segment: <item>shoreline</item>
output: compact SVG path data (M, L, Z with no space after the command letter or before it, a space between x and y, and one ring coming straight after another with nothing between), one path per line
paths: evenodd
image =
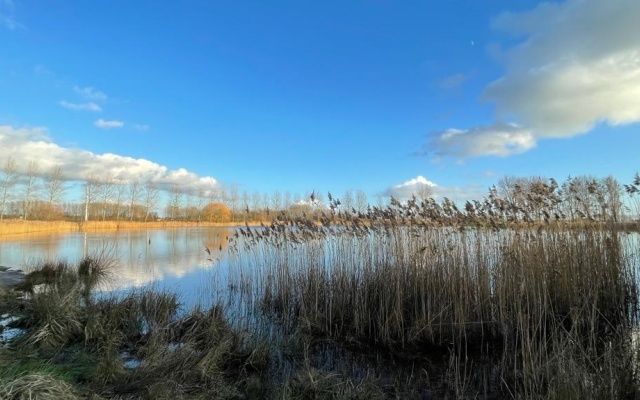
M88 221L84 222L58 221L33 221L11 220L5 220L0 223L0 240L23 235L35 235L59 233L76 232L112 231L125 230L152 229L182 228L201 227L225 227L229 228L249 226L260 226L261 221L241 222L226 222L222 223L212 222L165 221L152 221L148 222L126 221Z

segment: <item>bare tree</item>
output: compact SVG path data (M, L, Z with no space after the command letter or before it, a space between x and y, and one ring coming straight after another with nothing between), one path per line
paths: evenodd
M289 209L287 208L291 207L293 201L292 198L292 194L288 191L286 191L284 195L283 202L283 208L285 209Z
M195 202L194 206L196 207L197 211L197 222L201 222L202 218L202 210L206 201L206 195L205 191L201 188L196 191L195 196Z
M65 190L65 177L60 166L56 166L44 175L44 188L46 195L48 204L52 207L54 203L58 203L62 200Z
M84 184L84 221L88 221L90 213L89 214L90 206L95 202L98 180L97 178L93 173L85 179Z
M346 190L342 197L342 198L339 199L343 208L346 212L351 212L354 207L354 201L353 197L352 192L351 190Z
M207 199L206 193L204 189L200 188L197 189L189 188L185 195L185 205L183 209L183 216L187 221L201 222L202 218L202 210Z
M145 182L144 191L144 197L145 217L144 221L147 222L150 215L152 211L156 206L159 198L159 190L156 184L150 180Z
M261 196L259 192L256 191L252 193L251 198L251 211L253 211L253 219L260 219L258 215L259 212L262 208L262 200Z
M368 206L368 201L367 196L365 192L361 190L357 190L355 196L355 207L358 212L365 212Z
M17 166L16 161L12 157L8 157L5 161L1 168L3 176L0 182L1 187L0 188L1 192L0 203L0 221L2 221L4 217L7 202L11 199L11 192L15 185L17 181L18 176L17 171Z
M283 201L281 193L279 191L275 191L272 196L271 201L271 206L273 210L277 212L281 210L283 206Z
M378 193L376 196L376 203L377 207L382 208L384 208L388 203L388 196L382 193Z
M232 221L235 221L235 217L237 213L238 209L238 205L240 198L239 194L238 193L238 189L236 185L232 185L229 189L227 194L228 196L228 200L230 207L232 211Z
M415 194L416 198L417 198L423 202L427 201L434 196L434 191L432 186L426 184L422 184L417 187Z
M269 211L270 198L269 194L267 192L263 192L265 193L262 193L262 209L264 214L267 219L269 218L269 214L270 210Z
M178 185L173 184L169 190L169 202L167 206L167 216L171 219L179 219L184 195L178 186Z
M581 218L593 219L596 212L597 214L596 208L598 203L597 196L597 191L598 187L597 183L597 179L592 176L579 176L568 180L567 190L565 196L570 196L571 200L575 201L577 207L576 214Z
M250 197L247 191L245 189L242 194L241 203L241 207L243 211L242 214L245 222L249 219L248 213L249 207Z
M612 176L608 176L600 181L600 187L602 202L603 216L606 220L610 220L617 223L620 220L622 211L622 203L621 199L622 195L622 187L618 181Z
M101 177L97 180L96 191L96 196L102 206L102 221L106 220L107 208L109 204L113 199L115 192L115 181L112 176L108 175Z
M114 190L115 212L115 220L119 222L122 207L122 203L126 195L127 187L121 182L114 182Z
M135 206L140 196L142 187L140 181L137 179L135 179L129 183L128 188L129 211L130 213L129 217L129 221L133 221L135 214Z
M22 212L24 220L28 220L31 205L33 201L37 200L40 190L38 172L39 174L39 167L36 161L28 161L26 173L24 174L23 193L23 208Z

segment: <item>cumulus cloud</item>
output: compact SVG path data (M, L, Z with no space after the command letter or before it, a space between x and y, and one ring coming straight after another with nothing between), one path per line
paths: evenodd
M81 87L75 86L74 91L85 99L94 100L104 101L108 99L107 95L97 90L92 87Z
M83 110L95 112L99 112L103 109L97 104L93 102L81 103L72 103L65 100L64 100L60 102L60 105L65 108L73 110Z
M471 184L464 186L441 186L427 179L424 176L420 175L403 183L387 188L382 194L393 197L402 201L415 196L419 198L432 198L440 200L446 197L456 202L462 202L475 199L482 199L488 191L480 185L475 184Z
M10 126L0 126L0 161L12 157L19 163L18 167L24 172L29 161L36 161L44 174L56 166L60 166L67 180L83 180L92 175L100 177L109 176L120 182L130 182L134 180L154 182L165 189L175 185L186 191L190 189L208 191L213 190L218 187L218 182L213 177L202 177L184 169L170 170L166 167L145 159L137 159L110 153L96 154L86 150L62 147L51 140L46 129L42 128L21 128L17 129Z
M435 157L449 156L462 158L491 155L504 157L525 152L536 146L536 137L532 131L514 124L503 124L497 123L491 126L480 126L465 130L450 129L432 134L430 140L425 148L425 152L432 152Z
M95 126L101 129L108 129L121 128L124 126L124 122L116 120L111 120L109 121L101 119L97 119L94 123Z
M481 98L495 105L497 119L518 122L519 130L510 129L501 133L492 127L477 127L460 131L451 129L440 132L440 137L429 144L436 150L450 154L454 148L457 156L505 155L516 154L532 148L539 139L570 137L588 132L601 122L614 126L640 122L640 30L636 27L640 19L640 3L636 0L568 0L561 3L542 3L530 11L519 13L504 13L494 18L492 28L522 39L514 46L503 50L500 57L506 70L503 76L486 87ZM487 145L473 150L474 143ZM453 142L457 143L455 147L447 146Z
M414 195L418 197L432 197L434 190L438 185L428 180L420 175L415 178L409 180L403 183L391 187L383 191L385 195L394 197L400 199L407 199Z

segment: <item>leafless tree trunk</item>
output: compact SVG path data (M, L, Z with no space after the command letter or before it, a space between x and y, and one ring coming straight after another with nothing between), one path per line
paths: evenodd
M343 210L347 212L351 212L354 207L354 201L353 197L352 192L351 190L346 190L342 197L342 198L339 199L341 203L342 207Z
M355 207L358 212L365 212L368 206L368 201L367 196L364 191L360 190L356 190L355 203Z
M105 175L107 176L100 177L97 182L97 198L100 202L102 206L102 220L105 221L106 220L107 208L114 195L115 183L114 179L109 175Z
M17 165L15 161L12 157L8 157L2 167L3 178L0 182L1 186L0 211L0 221L2 221L4 217L6 204L10 200L11 196L11 191L14 187L17 181L18 176L17 171Z
M283 204L283 209L288 210L291 206L293 204L292 195L289 191L286 191L284 195L283 201L282 206Z
M85 206L84 209L84 221L88 221L90 216L90 207L93 203L95 199L96 195L96 190L98 179L92 174L86 178L84 184L84 201Z
M141 186L140 182L136 179L129 183L128 189L129 205L130 214L129 217L129 221L133 221L135 212L135 206L136 202L140 196Z
M198 189L196 193L195 194L195 206L197 209L197 222L201 222L202 218L202 210L206 202L206 200L205 191L202 189Z
M28 219L32 202L37 199L40 189L38 179L39 167L36 161L30 161L27 166L27 169L25 175L23 190L23 216L24 220Z
M45 174L44 181L44 186L46 193L48 202L50 209L55 203L59 203L61 201L65 191L65 179L64 175L60 166L55 166L52 170Z
M279 191L275 191L272 196L271 201L271 206L275 212L277 212L281 210L283 206L283 201L281 193Z
M236 216L238 209L238 203L240 199L237 186L233 185L229 188L228 195L228 199L232 212L232 221L235 221Z
M169 191L169 198L168 211L167 216L172 219L178 219L180 216L180 212L183 201L183 194L180 189L177 185L172 185Z
M251 198L251 210L253 213L253 219L261 219L259 215L262 208L262 198L259 192L258 193L257 191L252 193Z
M115 196L116 208L115 217L116 221L119 221L120 217L123 199L125 198L127 189L123 182L118 182L116 183L115 184Z
M613 222L617 222L620 220L622 211L622 203L621 199L622 193L622 187L618 181L612 176L607 176L602 182L606 207L608 211L608 216Z
M152 210L156 207L158 201L159 195L159 190L156 184L150 180L145 183L144 190L144 197L145 217L144 221L147 222Z

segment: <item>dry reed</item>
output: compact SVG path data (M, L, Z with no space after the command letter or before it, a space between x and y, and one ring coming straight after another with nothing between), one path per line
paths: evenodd
M631 238L615 230L615 225L562 223L509 223L510 229L498 229L490 218L477 217L478 208L458 209L446 199L443 204L412 202L361 213L342 212L323 215L319 222L303 218L283 219L260 229L241 229L236 248L247 255L238 255L234 285L246 291L243 299L252 303L257 316L263 313L289 333L301 330L319 339L343 345L398 354L450 353L451 368L440 368L452 375L450 390L459 398L481 389L491 394L531 398L600 398L604 394L619 398L640 393L635 369L628 369L630 350L628 344L638 316L636 261L629 252ZM479 382L470 362L482 363L495 356L490 380Z
M124 230L147 229L177 228L192 227L212 227L245 226L245 223L226 223L204 222L172 221L152 221L148 222L128 221L91 221L81 222L59 221L34 221L12 220L4 220L0 222L0 239L4 237L14 237L18 235L32 235L69 232L82 231L105 231ZM250 222L248 226L259 226L261 222Z

